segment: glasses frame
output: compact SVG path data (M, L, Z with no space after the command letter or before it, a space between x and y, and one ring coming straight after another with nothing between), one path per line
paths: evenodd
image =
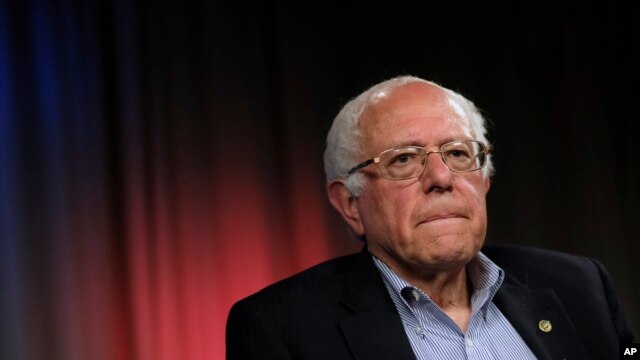
M428 157L431 153L436 153L440 154L442 160L449 170L453 172L459 172L459 173L476 171L481 169L486 165L488 161L486 161L478 168L470 170L455 170L450 167L443 154L444 152L443 148L444 148L451 144L459 142L472 142L481 144L484 149L482 152L487 156L493 152L493 146L489 145L477 140L454 140L441 145L437 151L427 151L426 148L418 146L405 146L397 148L393 148L382 151L377 157L366 160L360 163L349 170L347 174L347 178L359 170L364 168L372 164L375 164L379 173L383 178L391 180L401 180L419 177L425 170ZM424 150L425 154L424 156L425 160L422 167L422 171L418 174L414 176L402 178L393 178L385 177L382 170L380 168L380 158L386 153L404 148L412 148Z

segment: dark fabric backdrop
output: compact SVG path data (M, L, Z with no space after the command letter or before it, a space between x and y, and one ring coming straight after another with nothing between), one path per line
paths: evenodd
M139 5L126 1L95 3L33 1L0 2L0 358L16 359L223 359L225 315L233 302L270 283L332 256L355 251L361 246L348 238L343 224L325 200L322 161L325 135L335 114L345 101L374 83L399 74L411 74L434 80L473 99L490 121L497 170L489 196L489 242L532 245L595 257L610 269L631 324L640 335L640 244L639 88L640 15L632 9L610 3L553 5L369 2L357 4L266 2L197 2L189 4Z

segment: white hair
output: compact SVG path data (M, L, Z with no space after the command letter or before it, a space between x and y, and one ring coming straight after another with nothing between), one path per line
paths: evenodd
M338 179L342 179L350 193L356 197L360 195L363 187L364 176L358 172L349 176L348 171L362 160L361 140L362 136L358 124L365 109L382 95L388 94L395 89L407 84L416 82L429 84L442 90L461 107L461 111L468 122L475 139L487 144L485 120L472 102L461 95L437 84L414 76L399 76L374 85L347 103L343 107L335 118L327 136L327 144L324 155L324 168L327 182ZM490 154L485 167L481 170L485 179L493 174L493 167Z

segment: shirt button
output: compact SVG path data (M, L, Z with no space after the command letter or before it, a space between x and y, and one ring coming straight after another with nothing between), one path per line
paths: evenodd
M469 338L465 338L465 342L467 347L472 347L474 346L474 342Z

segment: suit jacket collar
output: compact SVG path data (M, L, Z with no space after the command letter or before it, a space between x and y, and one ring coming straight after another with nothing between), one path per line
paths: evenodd
M540 359L586 359L590 358L580 340L576 331L555 292L551 289L528 289L528 274L522 273L515 273L505 270L505 280L495 296L493 301L517 331L534 354ZM552 328L547 332L541 330L540 322L544 320L550 321Z
M340 327L353 354L356 359L416 359L397 311L390 297L379 273L373 262L370 253L365 248L357 257L353 267L347 276L343 293L342 302L354 315L340 321Z

